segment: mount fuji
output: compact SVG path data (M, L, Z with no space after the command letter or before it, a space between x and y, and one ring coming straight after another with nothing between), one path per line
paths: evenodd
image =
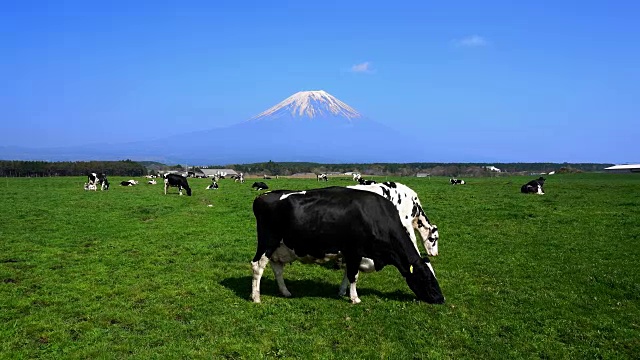
M281 162L361 163L382 162L424 162L433 159L427 155L428 151L409 135L365 117L353 108L325 91L300 91L252 118L227 127L182 134L155 141L147 141L113 145L33 150L23 149L7 153L7 149L0 149L0 158L24 159L45 158L49 160L83 160L96 159L105 160L129 158L136 160L152 160L171 163L210 164L224 164L262 162L270 160Z
M272 107L250 119L230 127L197 133L198 138L216 137L223 141L214 152L207 152L214 163L277 161L304 161L329 163L374 162L409 162L425 160L418 156L419 150L408 136L380 123L367 118L350 106L323 90L316 91L302 91L294 94Z

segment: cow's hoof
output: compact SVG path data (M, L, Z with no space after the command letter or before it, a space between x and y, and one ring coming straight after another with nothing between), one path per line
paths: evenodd
M352 304L357 304L361 303L361 300L360 299L356 297L356 298L351 299Z
M283 292L282 294L283 296L288 298L292 296L292 295L288 290L287 292Z
M346 290L340 290L338 293L339 296L345 296L346 294Z

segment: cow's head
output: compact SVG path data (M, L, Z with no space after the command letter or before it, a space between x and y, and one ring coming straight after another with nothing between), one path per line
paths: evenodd
M424 258L419 261L411 265L408 272L406 272L405 278L411 290L415 293L419 300L434 304L443 304L445 300L428 258Z

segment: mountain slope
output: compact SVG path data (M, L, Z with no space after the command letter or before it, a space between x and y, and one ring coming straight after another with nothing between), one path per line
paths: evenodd
M153 160L167 163L220 164L272 161L307 161L333 163L356 162L412 162L442 160L427 156L427 151L420 146L415 138L367 118L348 105L323 90L299 92L250 119L228 127L178 135L155 141L137 142L97 147L93 146L30 150L6 151L0 148L0 158L27 159L68 160L81 160L96 159L107 160L116 159Z

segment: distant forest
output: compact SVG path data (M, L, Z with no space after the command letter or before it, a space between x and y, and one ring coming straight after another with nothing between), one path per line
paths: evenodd
M558 172L597 172L615 164L583 163L433 163L383 163L361 164L325 164L305 162L269 162L246 164L210 165L205 168L228 168L250 175L281 175L285 176L301 173L334 173L357 172L369 175L414 176L421 174L436 176L497 176L503 174L520 174ZM111 161L46 162L42 161L14 161L0 160L0 176L7 177L75 176L86 175L91 172L99 172L117 176L142 176L148 174L153 174L163 170L172 170L187 171L184 165L168 165L156 162L143 161L137 162L131 160ZM488 170L485 166L494 166L503 172L499 173Z

